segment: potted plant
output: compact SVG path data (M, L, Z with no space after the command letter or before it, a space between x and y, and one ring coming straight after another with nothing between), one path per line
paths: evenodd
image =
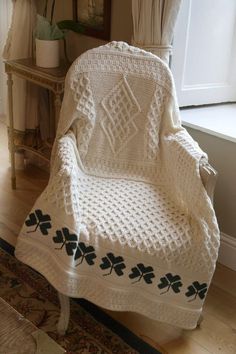
M53 19L55 4L55 0L52 2L50 20L47 19L47 9L48 1L45 2L45 6L43 16L37 14L37 19L35 32L36 54L36 65L42 67L47 68L51 68L56 67L60 65L59 44L61 39L64 39L65 33L64 29L60 29L56 23L53 23Z

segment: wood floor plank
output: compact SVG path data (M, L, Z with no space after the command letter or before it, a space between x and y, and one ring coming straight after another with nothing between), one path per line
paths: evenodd
M204 311L207 315L210 314L216 317L217 319L225 324L229 327L236 332L236 297L224 290L218 287L213 285L210 290L206 299L206 302L204 307Z
M189 332L185 333L185 337L193 339L197 343L205 348L212 353L217 354L223 353L226 354L236 354L236 334L231 328L221 321L216 318L215 316L208 313L205 316L200 328L196 330Z
M197 343L193 340L188 338L183 335L183 336L175 340L168 343L164 346L164 350L169 354L207 354L212 353L201 345Z

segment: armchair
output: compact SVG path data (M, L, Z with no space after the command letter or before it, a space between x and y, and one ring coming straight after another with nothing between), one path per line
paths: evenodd
M58 333L65 333L69 318L69 297L82 297L108 309L120 311L134 311L151 318L183 328L191 329L196 327L215 267L219 244L219 232L213 206L211 201L216 174L207 162L207 156L181 125L176 99L172 75L167 66L154 55L121 42L113 42L86 52L73 63L67 75L63 103L51 161L51 173L48 185L36 202L25 222L18 238L16 248L16 257L43 274L58 291L61 304L61 314L58 326Z

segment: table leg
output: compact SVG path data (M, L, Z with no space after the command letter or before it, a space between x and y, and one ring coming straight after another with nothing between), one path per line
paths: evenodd
M16 189L16 183L15 164L15 152L14 135L14 131L13 112L13 99L12 88L13 84L12 75L11 73L8 73L7 86L8 84L8 103L9 123L9 139L10 145L11 165L11 181L12 189Z
M54 102L55 110L55 134L56 136L56 132L58 124L60 114L61 106L61 94L59 93L55 93L55 98Z
M54 95L52 91L48 90L49 96L49 110L50 114L49 129L49 135L50 141L53 141L55 138L55 114L54 99Z

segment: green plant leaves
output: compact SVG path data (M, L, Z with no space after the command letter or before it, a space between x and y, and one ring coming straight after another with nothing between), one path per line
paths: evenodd
M37 19L35 32L35 36L37 39L44 40L56 40L64 38L65 34L65 32L61 29L59 28L57 24L50 24L49 20L46 18L40 15L37 15Z

